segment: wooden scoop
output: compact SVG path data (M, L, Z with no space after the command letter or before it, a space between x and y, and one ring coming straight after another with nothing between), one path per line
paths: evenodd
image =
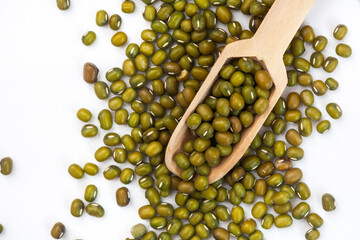
M234 58L249 57L259 62L269 73L273 80L273 86L269 100L269 107L265 113L256 116L253 125L247 129L244 129L241 133L241 139L237 144L233 146L233 152L229 156L222 158L219 165L212 168L208 177L210 184L220 179L229 172L240 159L248 148L283 92L288 82L286 69L283 62L283 55L292 39L304 20L316 0L276 0L264 19L256 33L251 39L237 41L226 45L223 51L213 66L210 72L177 126L172 135L168 144L165 155L165 162L168 169L176 175L180 175L181 169L177 167L174 158L175 154L183 151L184 142L194 137L186 124L187 119L203 101L209 94L214 83L218 79L218 75L222 67L230 60Z

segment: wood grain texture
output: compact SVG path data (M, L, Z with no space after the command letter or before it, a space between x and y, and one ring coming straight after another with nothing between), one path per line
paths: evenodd
M211 184L226 175L241 158L262 126L267 117L270 113L287 85L287 75L282 56L316 0L276 0L257 31L253 38L250 39L237 41L227 45L213 66L207 77L173 133L168 144L165 155L165 161L166 165L170 171L179 176L181 171L174 161L175 154L183 151L183 146L185 142L193 137L186 124L187 119L203 101L209 94L214 83L218 78L218 74L223 66L230 60L234 58L249 57L258 61L270 74L274 83L269 100L269 106L266 112L255 117L254 122L251 127L242 131L240 142L233 146L233 151L231 155L222 159L219 165L211 169L210 175L208 177Z

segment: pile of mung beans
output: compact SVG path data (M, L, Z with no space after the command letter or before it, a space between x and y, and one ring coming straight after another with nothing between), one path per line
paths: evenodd
M288 90L297 85L304 87L300 92L292 91L280 98L246 153L224 178L210 185L206 176L219 162L221 157L231 153L231 145L241 139L241 129L251 126L254 115L263 113L267 107L267 100L271 91L272 80L258 63L248 58L239 59L224 66L210 94L187 121L188 127L194 131L196 137L185 144L185 152L177 154L174 160L182 170L181 176L175 176L167 168L164 162L164 152L171 135L225 45L231 42L252 37L275 0L141 0L146 4L143 14L144 19L150 22L150 28L142 31L140 44L129 42L126 33L116 32L110 42L117 47L125 46L127 59L121 65L108 70L105 75L106 82L100 80L98 67L92 63L84 63L84 81L93 85L95 94L99 99L107 101L107 107L97 114L99 128L108 131L103 138L103 145L93 154L98 164L109 164L103 174L107 180L118 180L125 185L130 184L136 178L149 204L141 207L138 212L141 219L148 220L152 230L140 223L131 228L132 238L126 239L163 240L178 238L189 240L206 239L210 237L219 240L226 240L233 236L240 240L261 240L265 237L260 229L269 229L274 225L278 228L290 227L295 219L308 221L310 229L305 235L306 240L317 240L324 220L305 202L312 195L308 185L302 181L303 171L293 165L304 157L304 150L300 147L304 137L309 137L313 132L313 124L321 135L331 128L331 123L314 104L315 96L322 97L328 90L335 91L340 84L331 76L324 80L314 80L310 73L313 68L321 68L330 74L337 68L339 62L335 56L324 56L323 51L329 42L325 36L317 35L310 25L302 26L294 37L283 57L288 75ZM81 199L75 199L71 205L71 214L79 218L85 210L91 216L102 217L105 212L102 206L94 202L97 194L96 186L88 185L83 198L89 203L85 205ZM88 123L92 118L92 112L82 107L77 113L77 117L85 123L80 133L87 139L99 135L98 125ZM120 30L122 18L116 13L109 18L106 11L100 10L95 17L97 26ZM90 162L82 166L73 163L68 170L72 178L81 179L84 175L95 176L99 171L97 164ZM130 200L129 190L124 186L117 190L115 200L119 206L127 206ZM334 119L339 119L342 114L341 108L334 102L326 105L327 114ZM322 200L324 210L332 212L335 208L335 198L330 194L324 194ZM346 58L351 56L351 47L344 43L339 43L336 48L336 55ZM343 40L347 33L346 25L337 25L333 34L336 40ZM248 30L239 22L233 19L233 11L249 16ZM131 133L122 135L112 131L113 124L131 126ZM51 233L54 238L61 238L65 231L63 224L57 222ZM96 34L90 31L82 37L83 43L88 47L96 40ZM122 4L122 12L131 13L136 8L133 1L125 0ZM70 7L70 0L57 0L58 7L64 11ZM250 216L244 216L244 205L252 206ZM306 50L314 50L309 60L302 57ZM166 201L167 197L175 196L175 206ZM121 164L129 162L134 167L121 169ZM295 198L302 201L293 207ZM130 105L131 111L126 110L125 105ZM276 215L270 214L272 208Z
M212 87L211 92L211 96L207 97L202 104L197 107L195 113L191 114L187 120L187 125L189 129L193 131L194 138L193 138L184 143L184 152L180 152L175 155L174 160L176 164L181 170L180 176L183 180L187 181L192 179L195 173L201 176L209 176L211 169L209 168L219 165L222 157L229 156L232 152L232 146L240 141L242 128L250 128L256 115L264 113L268 109L270 92L273 84L272 80L268 72L262 69L260 64L248 58L241 58L240 60L236 60L231 63L223 66L219 74L219 78ZM197 179L195 181L195 188L200 191L206 190L207 186L201 185L199 189L196 186ZM248 151L245 155L249 155Z

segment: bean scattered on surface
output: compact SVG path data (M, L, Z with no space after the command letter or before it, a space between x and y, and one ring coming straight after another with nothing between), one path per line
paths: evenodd
M51 235L54 239L58 239L62 238L65 233L66 229L64 225L60 222L56 223L53 227L51 231Z

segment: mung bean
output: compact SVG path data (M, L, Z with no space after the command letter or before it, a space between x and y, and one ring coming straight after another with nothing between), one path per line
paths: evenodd
M335 202L335 198L330 194L327 193L322 196L322 205L324 210L327 211L334 211L336 209Z
M119 206L123 207L128 205L130 201L130 197L129 190L125 187L120 187L116 192L116 201Z
M84 45L88 46L92 45L95 41L96 40L96 36L95 32L91 31L89 31L85 33L82 37L82 41Z
M64 225L60 222L57 222L53 227L51 231L51 236L55 239L59 239L63 237L65 233L66 229Z
M96 203L91 203L87 205L85 209L87 213L91 216L95 217L100 218L104 216L105 212L102 206Z
M339 24L334 30L333 34L336 39L338 40L342 40L346 35L348 31L348 29L345 25L341 24Z
M70 0L56 0L57 4L57 7L61 10L65 10L69 9L70 5Z

